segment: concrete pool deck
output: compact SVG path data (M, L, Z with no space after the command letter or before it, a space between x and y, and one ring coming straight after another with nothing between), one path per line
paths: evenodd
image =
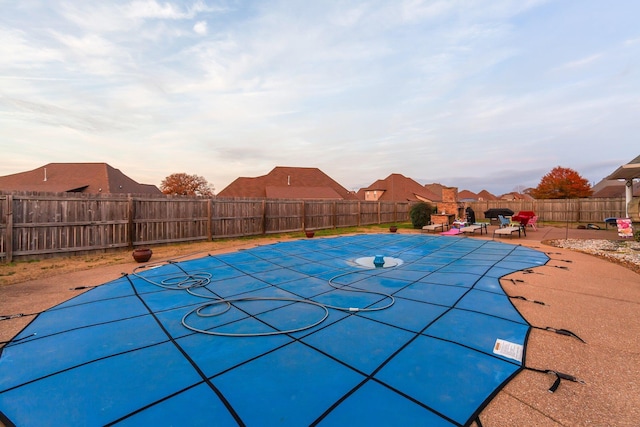
M640 356L637 341L640 336L640 275L626 268L589 255L545 245L540 242L556 239L618 239L615 230L582 230L546 227L540 227L537 231L527 230L527 237L502 237L494 239L507 244L519 244L547 253L551 260L547 265L535 268L533 272L519 271L500 280L507 294L544 302L545 306L522 300L514 300L514 305L533 326L569 330L584 339L583 343L574 338L536 329L529 336L526 363L528 367L552 370L572 375L582 380L585 384L563 381L554 394L547 391L556 378L551 375L528 371L521 372L496 396L480 415L483 426L523 425L538 426L637 425L640 417ZM99 285L117 278L123 273L131 273L137 264L129 262L118 265L99 268L0 287L1 314L39 312L83 292L69 288ZM0 322L0 341L9 340L29 323L31 316ZM487 235L449 238L492 239L492 229ZM226 251L236 251L236 246Z
M533 326L569 329L586 341L586 345L576 339L534 329L528 338L527 366L555 370L573 375L583 380L585 384L564 381L554 394L546 391L553 381L553 376L524 371L508 384L485 409L480 417L484 426L520 425L541 426L636 426L640 417L640 354L638 343L640 336L640 275L626 268L591 255L541 244L544 240L565 239L619 239L616 230L584 230L543 227L536 231L528 231L526 238L502 239L506 243L519 243L547 253L552 259L546 266L537 268L535 274L514 273L501 281L506 293L544 302L544 306L514 299L514 305Z

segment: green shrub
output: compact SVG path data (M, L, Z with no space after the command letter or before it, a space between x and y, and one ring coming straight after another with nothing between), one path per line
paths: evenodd
M428 203L424 202L418 202L412 206L409 213L412 224L414 228L421 228L426 225L430 222L431 215L434 211L435 207Z

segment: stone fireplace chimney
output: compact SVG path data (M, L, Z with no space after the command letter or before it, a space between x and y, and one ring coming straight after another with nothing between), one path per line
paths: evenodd
M458 190L457 187L444 187L442 190L442 201L437 203L437 212L431 215L431 224L444 224L451 225L454 221L456 217L463 218L464 211L463 206L459 203L457 198L458 194Z
M437 204L437 213L453 214L457 217L463 217L462 210L463 210L458 201L458 191L457 187L446 187L442 189L442 201Z

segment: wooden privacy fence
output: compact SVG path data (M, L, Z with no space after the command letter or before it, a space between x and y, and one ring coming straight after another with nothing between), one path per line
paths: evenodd
M50 194L14 194L0 194L0 259L9 262L16 258L65 253L99 251L116 248L129 248L148 245L313 230L408 221L410 206L409 202L378 202L323 200L237 199L118 195Z
M534 211L538 217L539 221L558 222L595 223L603 223L605 218L614 217L625 217L625 198L583 198L581 199L550 199L509 201L501 200L464 203L475 211L476 219L484 219L483 212L491 208L508 208L515 212L521 211Z
M409 221L410 202L376 202L364 201L194 198L157 196L60 194L0 193L0 259L9 262L15 258L44 256L62 253L101 251L108 249L246 236L325 229ZM502 200L464 203L475 211L477 219L482 220L484 211L491 208L508 208L514 211L533 210L542 221L590 223L602 223L605 217L624 217L625 200L621 198L590 198L519 201Z

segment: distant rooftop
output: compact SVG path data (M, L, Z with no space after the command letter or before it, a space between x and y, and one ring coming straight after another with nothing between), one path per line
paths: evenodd
M0 177L0 190L5 191L63 192L69 192L103 194L162 194L157 186L138 183L118 170L105 163L50 163L33 170Z

